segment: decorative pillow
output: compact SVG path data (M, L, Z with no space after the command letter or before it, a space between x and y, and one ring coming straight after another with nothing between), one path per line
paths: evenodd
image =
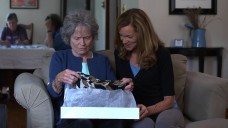
M175 97L178 105L183 112L184 106L184 92L186 80L187 74L186 68L187 58L185 56L178 54L173 54L171 55L173 67L174 73L174 79L175 93Z
M114 52L111 50L99 50L101 51L96 51L97 53L102 54L108 57L109 60L111 64L113 70L115 73L116 68L115 70L115 65Z
M49 81L49 67L52 56L54 52L50 52L50 53L45 56L47 57L44 57L42 66L40 66L42 67L37 69L32 73L35 75L40 78L44 81L45 85L47 85Z

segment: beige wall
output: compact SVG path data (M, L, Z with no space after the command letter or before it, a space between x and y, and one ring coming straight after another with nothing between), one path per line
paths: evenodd
M139 2L139 8L140 8L147 12L151 19L153 23L154 27L161 39L165 42L166 46L170 46L172 41L176 38L180 38L184 39L187 44L189 45L188 33L187 29L183 26L187 21L186 17L185 16L175 15L169 15L168 12L168 1L170 0L138 0ZM217 0L217 5L218 11L217 9L217 14L215 18L219 17L223 20L216 20L209 24L207 28L206 29L206 36L207 46L210 47L218 46L219 47L224 47L223 62L223 66L222 77L227 78L228 78L228 67L225 65L228 65L228 54L227 56L228 50L228 14L227 16L228 9L226 6L228 5L228 1L226 0ZM216 67L217 65L216 60L214 57L210 57L205 60L205 72L209 74L216 75ZM190 60L188 63L188 68L189 70L198 71L198 61L197 59L189 58Z
M186 16L174 15L168 15L168 0L133 0L138 3L125 6L128 10L131 6L137 6L147 12L151 19L153 23L155 29L159 35L161 39L165 42L166 46L170 46L174 38L181 38L185 40L185 42L189 42L187 29L183 26L187 21ZM0 16L0 28L5 26L5 15L9 12L16 12L18 15L20 23L25 23L34 22L35 24L34 41L38 43L42 43L44 39L46 30L45 32L44 19L48 13L60 13L60 0L39 0L39 9L9 9L9 0L0 0L0 9L1 7ZM223 19L221 20L217 20L208 25L206 33L207 47L219 46L224 47L223 64L223 68L222 75L224 78L228 78L228 67L225 65L228 65L228 54L227 56L228 50L228 14L227 16L228 8L225 6L228 5L228 0L217 0L218 3L217 6L218 9L216 17ZM216 75L216 60L214 57L206 58L205 65L205 72L209 74ZM197 59L189 58L188 66L189 70L198 71L198 63ZM127 2L124 0L122 1L127 3Z

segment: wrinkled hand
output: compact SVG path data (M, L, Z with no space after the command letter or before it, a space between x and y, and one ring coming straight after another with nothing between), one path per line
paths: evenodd
M12 44L8 41L5 41L5 43L6 47L10 47L11 45Z
M80 75L74 71L67 69L61 72L56 76L56 80L59 82L67 84L72 85L75 83L76 83L77 80L80 79Z
M122 80L122 84L126 84L127 86L123 89L126 91L133 91L134 85L133 80L130 78L122 78L121 82Z
M140 111L140 119L142 119L149 116L149 112L147 108L147 107L142 104L138 104L137 106L139 107Z
M63 87L63 83L67 84L72 85L80 78L80 75L74 71L67 69L63 71L59 73L58 73L55 79L52 83L52 86L54 90L56 93L60 93Z
M16 39L18 40L15 40L15 44L18 45L23 44L21 40L20 39Z

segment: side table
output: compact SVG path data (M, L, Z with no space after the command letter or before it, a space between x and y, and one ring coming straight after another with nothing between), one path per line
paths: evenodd
M199 61L199 72L204 72L204 61L205 57L212 56L216 57L217 59L217 76L220 77L221 77L222 71L222 61L223 49L225 48L221 47L203 47L197 48L191 47L187 48L171 47L167 47L167 48L170 52L172 54L180 54L184 55L188 57L198 57Z

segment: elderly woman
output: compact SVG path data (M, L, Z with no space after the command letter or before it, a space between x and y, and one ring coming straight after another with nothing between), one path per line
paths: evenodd
M98 34L98 25L95 19L89 11L83 10L79 10L70 13L65 17L62 29L61 28L61 33L63 40L69 44L73 48L71 49L58 51L53 55L51 60L49 74L50 82L48 85L48 90L52 99L53 103L55 117L56 127L70 127L91 128L95 126L97 127L112 128L117 128L122 127L122 120L79 120L81 119L64 120L60 119L60 108L63 103L64 91L65 85L74 85L80 78L80 74L77 73L78 71L83 73L92 75L98 79L107 80L116 80L115 76L111 68L111 66L106 56L95 53L91 51L94 41ZM133 85L131 79L125 78L121 82L127 84L124 90L131 90Z

